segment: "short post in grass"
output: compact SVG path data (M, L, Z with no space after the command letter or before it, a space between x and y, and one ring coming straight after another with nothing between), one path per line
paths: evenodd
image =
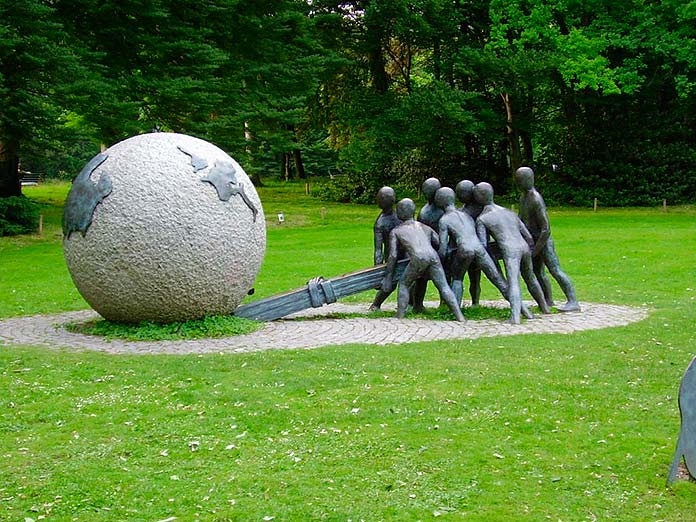
M663 212L666 212L667 210L667 200L665 199L663 199L663 203L662 208Z
M594 212L596 212L598 207L598 199L596 198L594 198L593 209Z
M326 216L326 209L325 207L321 207L321 219L324 220L325 220Z

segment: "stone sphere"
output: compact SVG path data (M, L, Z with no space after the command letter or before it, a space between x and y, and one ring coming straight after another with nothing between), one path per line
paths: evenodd
M221 149L201 139L175 133L153 133L133 137L117 143L93 159L75 179L66 203L63 228L63 250L70 274L81 295L105 319L123 322L149 320L164 322L193 319L209 315L232 313L252 287L265 253L266 233L264 213L256 190L241 166Z

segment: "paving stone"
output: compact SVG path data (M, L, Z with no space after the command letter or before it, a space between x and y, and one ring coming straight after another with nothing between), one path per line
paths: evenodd
M50 315L40 315L11 318L0 321L0 345L9 348L15 344L44 346L57 349L90 350L114 354L143 354L240 353L274 349L304 349L346 344L365 344L382 345L441 340L472 339L486 337L547 333L552 334L569 334L580 331L622 326L645 319L649 313L648 308L590 303L582 303L582 312L537 315L535 319L516 326L500 320L468 321L464 323L418 319L374 318L357 318L335 319L325 317L333 313L366 314L368 305L335 303L267 324L260 330L252 334L215 339L168 341L108 341L98 337L68 332L63 326L68 323L86 321L99 316L90 310ZM482 303L487 306L505 307L507 303L494 301ZM387 304L383 309L393 311L394 307ZM438 303L426 303L432 308Z

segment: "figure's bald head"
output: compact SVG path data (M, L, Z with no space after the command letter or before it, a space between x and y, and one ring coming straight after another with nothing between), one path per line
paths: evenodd
M435 194L438 189L441 188L441 182L436 178L432 177L425 180L422 185L422 192L427 201L432 202Z
M401 221L405 221L414 217L416 207L414 202L409 198L404 198L398 202L396 208L397 216Z
M475 185L472 181L468 180L462 180L456 185L455 189L456 195L459 201L463 203L470 203L473 199L473 190Z
M473 191L475 200L480 204L484 205L492 203L494 194L493 187L489 183L485 182L481 182L475 186Z
M392 188L388 186L383 186L377 193L376 199L379 207L383 210L387 209L393 206L395 202L395 192Z
M455 197L455 193L451 188L447 187L442 187L436 191L434 198L434 202L437 207L444 210L450 205L454 204Z
M524 190L528 190L534 187L534 173L532 169L528 167L519 167L515 172L515 179L518 187Z

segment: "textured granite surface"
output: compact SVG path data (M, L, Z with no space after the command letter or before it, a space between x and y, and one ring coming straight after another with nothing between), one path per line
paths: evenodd
M266 238L265 221L260 200L251 182L239 164L214 145L194 137L169 133L153 133L133 137L116 144L105 151L108 157L90 176L94 183L106 172L112 181L113 190L95 209L92 221L85 235L74 233L63 241L65 258L73 280L85 300L105 318L116 321L179 320L232 312L252 286L264 257ZM221 201L214 186L202 180L215 165L230 162L236 170L236 180L259 213L255 220L252 211L240 195L234 195L227 201Z

